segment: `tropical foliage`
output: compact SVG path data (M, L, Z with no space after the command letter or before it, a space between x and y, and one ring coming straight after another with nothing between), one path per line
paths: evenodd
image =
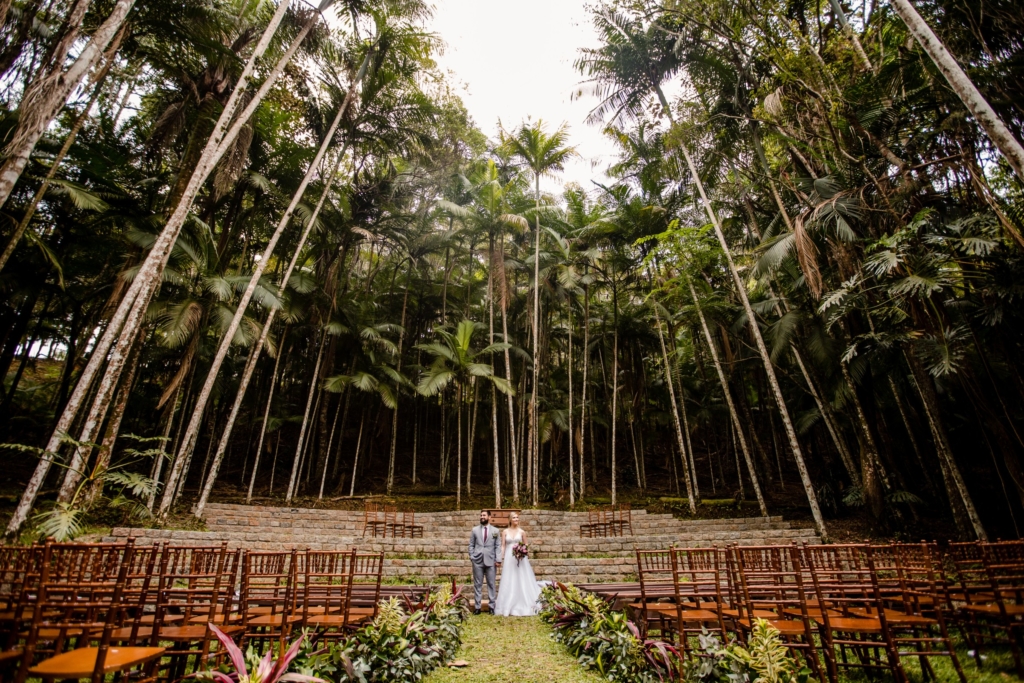
M158 520L223 495L296 498L413 491L494 498L496 504L575 504L653 494L683 498L691 515L703 497L749 499L765 514L807 515L826 536L834 517L855 517L875 532L974 537L1017 536L1024 509L1024 393L1020 305L1024 214L1012 143L989 121L978 123L975 90L1018 146L1024 132L1021 12L1014 1L923 0L879 3L653 0L600 2L590 9L599 40L578 53L582 97L597 97L591 120L616 143L620 155L593 187L542 191L540 183L575 156L570 128L529 121L486 140L434 62L441 40L430 32L430 8L417 0L325 0L318 9L267 0L174 0L56 3L0 2L0 235L0 440L21 446L9 451L13 534L41 510L63 509L71 520L107 486L111 461L149 490L136 496ZM965 72L961 79L916 41L930 29ZM128 431L161 444L159 457L131 457Z
M608 604L598 596L581 591L571 584L555 583L543 588L541 618L552 625L554 639L563 644L581 665L598 671L604 679L621 683L649 683L679 678L683 658L673 645L664 642L642 638L636 626L621 612L611 610Z

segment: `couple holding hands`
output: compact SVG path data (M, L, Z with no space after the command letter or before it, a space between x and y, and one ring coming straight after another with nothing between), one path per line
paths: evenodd
M519 524L519 514L511 513L508 529L500 530L490 524L489 511L481 510L480 515L480 524L472 529L468 550L473 569L474 597L475 614L480 614L484 579L487 583L490 611L501 616L534 616L538 610L538 600L541 590L527 556L517 557L514 548L520 544L526 545L526 534ZM503 566L501 581L496 595L496 566Z

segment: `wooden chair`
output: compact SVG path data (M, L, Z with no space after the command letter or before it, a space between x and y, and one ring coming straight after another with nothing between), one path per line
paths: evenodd
M609 536L610 524L607 518L607 512L604 508L588 509L588 523L580 525L580 537L602 537Z
M671 550L636 550L638 576L641 595L639 600L629 604L628 609L637 615L637 621L645 638L652 629L657 630L661 639L671 641L676 629L675 618L677 614L677 605L670 601L674 591L672 585L674 575Z
M487 509L483 509L488 512L490 519L490 523L497 528L507 528L510 522L510 518L513 513L521 514L522 510L520 509Z
M403 538L422 538L424 529L423 524L415 524L415 511L405 511L401 513L401 520L396 522L394 526L393 537L399 536Z
M45 680L83 678L99 683L108 675L136 670L143 677L151 680L154 667L165 649L159 647L110 647L111 635L123 613L121 602L134 543L130 540L124 544L45 544L38 597L34 604L33 615L15 682L23 683L29 675ZM44 653L51 655L33 664L38 655ZM71 570L65 577L60 574L65 569Z
M896 652L902 657L918 656L923 673L927 672L937 680L928 658L935 656L948 657L962 683L968 683L948 632L944 607L941 564L934 544L922 543L917 544L895 544L896 563L901 587L902 599L898 609L885 609L886 619L891 631ZM907 650L907 646L913 646L913 651Z
M362 553L355 551L352 573L353 577L352 596L353 603L349 611L349 626L354 627L376 618L380 599L384 560L384 552L370 553Z
M156 610L153 622L152 641L171 644L165 654L170 658L168 676L170 680L179 679L189 667L194 671L204 669L222 654L217 639L207 624L219 622L218 627L230 637L237 637L244 631L242 626L225 622L231 621L233 595L235 588L234 577L238 559L238 551L228 552L227 543L218 546L206 547L171 546L165 549L160 570Z
M793 653L802 657L808 666L820 680L825 680L818 655L811 618L808 613L807 597L798 549L794 546L734 546L729 549L738 579L738 601L733 607L735 616L731 619L742 634L749 634L756 619L762 618L779 631L782 638Z
M132 646L142 642L151 643L151 639L159 581L157 570L162 560L164 549L162 544L147 546L135 546L128 562L124 589L121 600L125 613L121 626L111 633L111 642Z
M1024 676L1022 632L1024 628L1024 561L1020 560L1018 549L1007 543L983 543L978 546L981 555L980 570L976 557L962 554L957 559L957 569L965 602L960 607L963 618L962 628L980 669L982 661L981 656L982 647L990 643L1001 643L1009 645L1018 674Z
M386 535L385 522L382 515L383 511L383 506L379 503L371 501L365 501L364 506L364 515L362 535L365 537L369 530L371 537Z
M356 551L317 551L307 550L303 557L304 568L299 613L302 629L311 628L320 630L319 638L344 639L350 626L353 573Z
M276 640L282 649L289 638L294 625L303 619L296 612L296 586L297 552L293 550L289 552L263 552L247 551L242 557L242 570L239 600L240 625L243 629L239 646L255 641L261 650L271 641Z
M631 505L626 503L619 503L610 510L611 519L610 522L610 529L613 536L624 536L627 530L632 537L633 531L631 519Z
M717 548L707 548L672 548L673 588L676 612L675 619L680 644L685 654L689 648L689 638L691 634L696 636L706 632L717 632L724 642L727 633L723 611L726 607L721 589L723 576L721 571L720 554Z
M381 536L386 537L389 535L394 539L396 532L396 528L398 524L397 519L397 506L389 505L382 506L383 523Z
M865 545L816 545L803 547L803 556L810 571L817 599L806 611L818 622L829 676L832 683L838 683L838 668L856 668L870 670L887 669L896 681L907 681L893 641L871 555L872 549ZM853 651L858 660L851 662L847 651Z

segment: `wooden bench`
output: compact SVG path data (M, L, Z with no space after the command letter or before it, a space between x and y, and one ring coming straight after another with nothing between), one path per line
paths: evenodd
M483 509L490 514L490 524L499 528L504 528L508 527L511 513L521 514L521 509Z

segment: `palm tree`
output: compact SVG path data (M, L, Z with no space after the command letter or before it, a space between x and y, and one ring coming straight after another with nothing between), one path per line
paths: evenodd
M538 502L539 489L538 482L539 448L537 416L539 387L538 382L540 357L539 338L540 304L540 215L541 211L539 182L542 175L546 175L563 170L566 162L577 155L575 148L567 146L568 134L567 125L563 123L552 135L545 133L543 121L539 120L533 125L524 124L512 135L501 132L502 143L511 154L521 159L534 174L535 208L534 288L533 308L532 365L532 387L530 403L529 452L532 464L532 501L535 506Z
M505 342L489 345L479 350L473 349L473 337L476 332L485 329L482 324L463 319L458 325L454 333L442 328L436 331L441 341L418 345L419 349L434 357L432 364L422 373L417 389L423 396L434 396L441 392L450 384L455 383L457 417L457 509L461 509L462 423L462 407L466 386L477 379L490 382L499 392L511 395L514 391L510 383L505 379L495 375L491 365L479 362L480 358L508 348Z

